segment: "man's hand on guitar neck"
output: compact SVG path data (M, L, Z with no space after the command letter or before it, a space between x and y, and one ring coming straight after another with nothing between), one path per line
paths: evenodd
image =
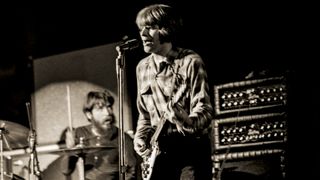
M184 135L185 135L185 133L183 127L184 123L189 123L190 119L189 118L189 114L184 110L182 105L179 103L173 103L169 102L168 105L168 113L164 113L166 114L166 119L171 122L171 123L176 124L176 129L177 127L178 132Z

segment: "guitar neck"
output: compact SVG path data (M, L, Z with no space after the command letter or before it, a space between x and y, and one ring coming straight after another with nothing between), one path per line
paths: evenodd
M158 141L158 138L166 122L165 115L166 112L163 112L162 116L161 114L160 120L155 132L152 137L150 142L151 144L152 145ZM186 91L187 87L186 84L184 84L180 86L177 92L174 97L173 97L171 101L172 101L172 104L176 104L183 96Z
M158 138L163 128L166 121L166 119L164 117L164 112L160 119L160 121L157 127L155 132L152 137L150 143L152 145L158 141Z

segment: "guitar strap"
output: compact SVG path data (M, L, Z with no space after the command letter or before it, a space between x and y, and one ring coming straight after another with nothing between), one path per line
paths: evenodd
M174 63L173 59L168 59L173 63L170 63L168 68L171 68L172 70L173 77L172 78L171 85L172 89L170 93L171 93L169 99L171 99L167 102L165 95L162 88L160 87L155 78L151 81L150 85L152 92L152 96L154 100L156 102L155 104L158 110L158 116L160 117L164 115L164 113L168 112L169 111L167 106L172 99L175 93L174 93L178 88L179 84L181 84L181 77L177 77L179 76L178 72L179 72L180 65ZM179 57L177 53L176 56L172 57L173 58Z
M150 86L152 92L152 96L155 102L157 102L158 103L154 103L158 110L157 112L159 119L159 121L163 121L164 122L159 122L159 126L156 128L161 128L159 133L161 134L161 131L165 130L169 132L172 131L173 127L169 126L163 127L165 123L166 119L165 116L167 112L169 112L168 106L169 102L173 100L173 98L178 99L181 97L174 97L176 92L177 92L177 89L181 87L181 83L183 83L183 79L179 73L180 64L177 61L175 64L175 58L177 58L179 54L175 51L176 52L174 57L170 57L172 58L167 60L171 61L167 68L170 68L170 72L172 73L171 82L171 90L169 98L169 101L165 99L168 99L168 97L165 97L165 94L159 84L155 78L151 81ZM159 131L158 129L155 131ZM154 138L152 138L153 142Z

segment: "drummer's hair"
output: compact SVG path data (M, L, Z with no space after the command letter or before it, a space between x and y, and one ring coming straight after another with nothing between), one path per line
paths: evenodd
M106 90L104 91L91 91L87 94L87 98L85 102L83 107L83 111L84 113L89 112L91 112L93 108L95 105L102 106L112 107L112 106L114 103L114 99L110 92Z

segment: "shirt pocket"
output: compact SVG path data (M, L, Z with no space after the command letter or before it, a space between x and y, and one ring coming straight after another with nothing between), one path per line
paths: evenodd
M142 88L141 88L140 92L142 99L142 100L146 107L149 112L150 113L154 111L155 110L152 94L151 86L149 85L146 86Z

